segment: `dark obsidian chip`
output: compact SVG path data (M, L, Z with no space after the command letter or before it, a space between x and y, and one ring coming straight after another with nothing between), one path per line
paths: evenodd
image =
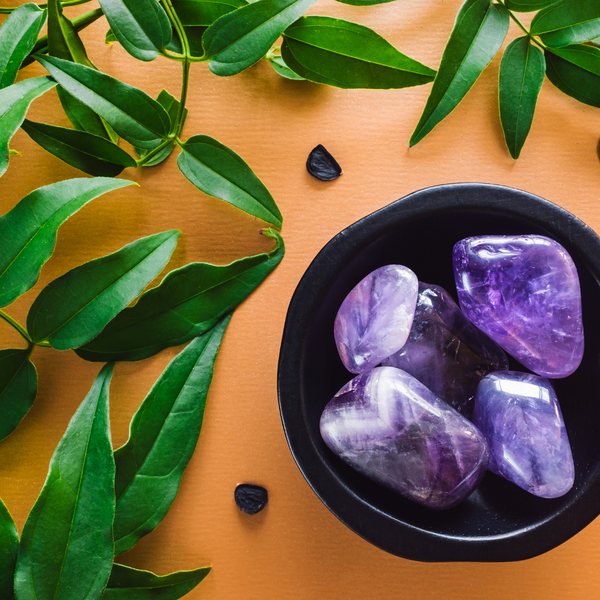
M261 511L266 505L268 501L268 493L266 489L260 486L245 483L237 486L234 495L236 504L242 511L250 515L253 515Z
M342 174L342 170L340 166L333 156L320 144L310 152L306 164L308 172L319 180L326 181L330 181L336 179Z

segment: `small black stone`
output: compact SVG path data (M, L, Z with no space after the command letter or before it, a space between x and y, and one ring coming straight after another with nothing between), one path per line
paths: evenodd
M330 181L336 179L342 174L342 170L340 166L333 156L320 144L310 152L306 163L306 167L309 173L318 179L324 181Z
M237 486L234 495L236 504L242 511L250 515L253 515L261 511L266 505L268 501L268 493L266 489L260 486L245 483Z

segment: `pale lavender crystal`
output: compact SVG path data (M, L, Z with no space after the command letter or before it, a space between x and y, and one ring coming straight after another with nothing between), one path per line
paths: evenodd
M455 245L453 258L455 275L460 305L468 318L525 366L539 375L551 378L563 378L574 372L581 362L584 346L580 285L575 265L566 250L554 240L538 235L483 236L464 239Z
M566 494L572 487L574 480L574 463L561 411L552 385L547 379L534 375L510 371L490 374L480 382L476 397L473 421L487 439L490 453L489 469L535 495L545 498L555 498Z
M490 372L508 369L508 360L501 348L467 319L449 294L441 287L420 282L415 315L408 340L401 350L384 360L382 364L396 367L408 372L415 377L435 394L468 418L472 415L474 399L479 381Z
M398 492L407 498L430 508L439 509L449 508L467 497L479 483L485 472L488 461L488 450L485 440L476 427L406 372L392 367L378 367L356 377L343 387L325 408L320 421L320 432L328 447L339 457L367 477Z
M416 275L406 267L398 265L388 265L377 269L364 278L347 296L340 307L334 323L334 335L339 354L346 368L353 373L360 373L378 365L382 360L399 350L408 338L414 314L418 290L418 281Z

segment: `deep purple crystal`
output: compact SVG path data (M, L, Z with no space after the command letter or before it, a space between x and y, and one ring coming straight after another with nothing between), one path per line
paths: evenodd
M357 284L344 300L335 319L334 335L339 354L346 368L353 373L360 373L378 365L382 360L399 350L407 340L413 319L418 290L418 281L416 275L407 267L399 265L387 265L372 272Z
M544 498L554 498L562 496L570 490L574 481L574 463L561 411L552 384L545 378L530 374L511 371L490 374L480 382L476 397L473 421L487 439L490 455L489 470L509 480L531 493Z
M397 367L413 375L430 390L466 417L470 417L473 410L473 403L479 381L490 372L508 369L508 360L501 348L467 319L449 294L441 287L420 282L416 310L408 340L401 350L384 360L382 364Z
M485 440L477 428L408 373L392 367L378 367L354 378L339 391L325 408L320 421L320 432L328 447L338 456L358 471L370 478L425 506L436 509L449 508L467 497L479 483L485 472L488 460L488 452Z
M566 377L575 371L581 362L584 346L580 285L575 265L566 250L554 240L538 235L484 236L467 238L457 243L454 249L453 262L460 306L470 320L525 366L539 375L552 378Z

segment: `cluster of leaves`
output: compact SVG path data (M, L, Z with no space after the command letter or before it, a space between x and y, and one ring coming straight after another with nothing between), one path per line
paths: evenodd
M72 419L51 460L48 476L41 492L26 521L20 541L13 520L0 500L0 595L3 599L34 600L57 598L96 600L141 600L160 597L166 600L177 600L194 588L210 572L210 567L178 572L164 576L114 563L114 557L130 549L162 521L177 494L182 474L193 453L200 431L215 358L231 316L227 314L209 331L198 337L173 359L153 387L132 419L128 442L113 453L109 425L109 389L114 363L108 363L100 371L91 389Z

